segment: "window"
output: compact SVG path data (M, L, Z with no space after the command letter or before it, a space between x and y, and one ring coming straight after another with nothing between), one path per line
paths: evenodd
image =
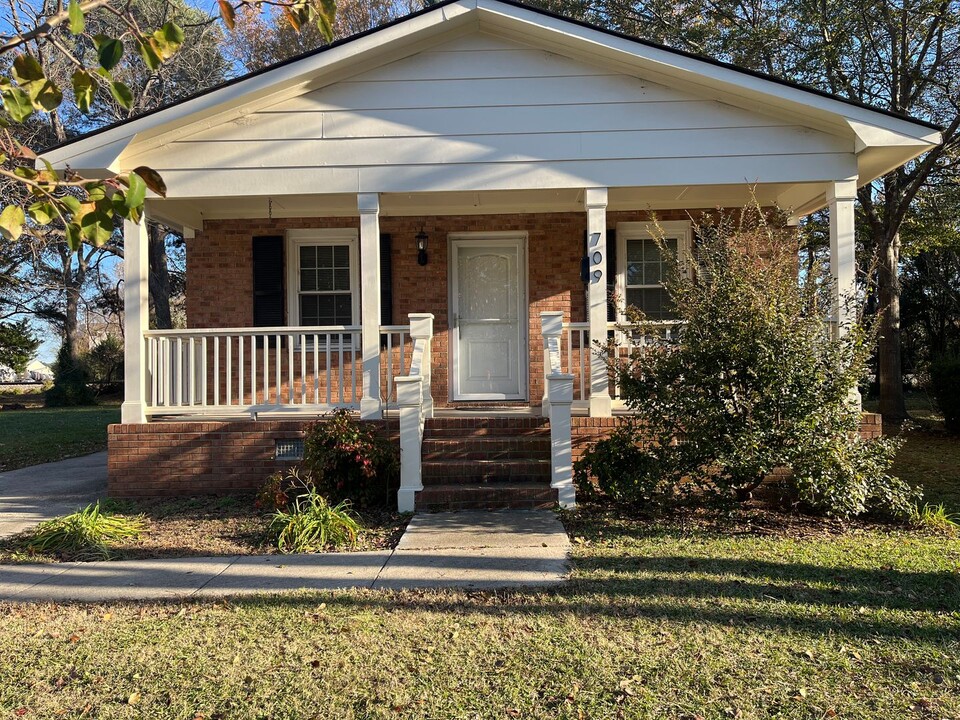
M647 318L656 321L666 321L676 319L671 303L663 284L667 274L669 265L653 236L654 228L653 223L620 223L617 230L618 247L617 257L622 259L618 264L617 287L622 307L633 306L643 311ZM690 224L686 222L668 222L660 224L667 250L673 254L679 253L686 255L690 249Z
M288 317L290 326L310 326L353 325L359 321L359 292L357 252L357 232L351 229L329 230L289 230L288 235Z

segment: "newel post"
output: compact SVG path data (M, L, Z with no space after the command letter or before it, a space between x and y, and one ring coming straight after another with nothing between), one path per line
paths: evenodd
M124 286L123 290L124 308L124 398L121 408L121 422L125 424L144 423L146 419L147 358L144 334L149 327L148 284L148 255L147 218L145 212L138 223L125 219L124 226Z
M576 505L572 463L572 430L571 409L573 398L573 375L557 373L548 375L546 379L548 389L551 442L551 487L558 490L558 501L561 507L570 509Z
M401 485L398 491L398 512L414 512L416 493L423 489L421 473L421 453L423 432L422 411L423 384L421 376L401 376L396 379L397 403L399 414L401 465Z
M421 373L423 388L422 392L423 412L425 418L431 418L435 415L431 389L431 349L433 334L434 315L430 313L409 313L411 341L415 347L418 339L424 340L424 346Z
M550 413L550 402L547 378L551 374L549 351L550 343L553 338L559 348L563 330L563 313L559 311L542 311L541 315L541 329L543 344L543 375L544 381L541 416L547 417Z

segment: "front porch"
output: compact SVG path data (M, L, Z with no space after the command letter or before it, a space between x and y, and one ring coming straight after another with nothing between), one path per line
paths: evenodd
M306 422L343 407L366 421L383 422L401 446L402 484L397 503L405 510L427 506L441 484L450 503L472 507L466 485L514 478L539 485L517 489L542 503L573 506L572 462L579 447L607 433L624 406L594 337L610 344L609 353L624 353L648 340L617 331L627 302L658 301L658 284L636 279L648 267L654 216L682 252L688 252L693 239L690 218L711 210L665 207L653 211L639 207L640 187L628 193L591 188L571 191L541 212L519 213L489 204L485 213L463 213L461 194L436 194L434 201L456 212L449 215L408 215L394 196L366 193L356 196L356 214L301 217L293 200L283 217L210 218L195 232L184 226L188 250L187 330L148 329L144 224L127 223L126 342L126 392L122 422L136 436L112 435L111 454L128 455L132 448L154 448L155 467L167 466L163 448L193 446L200 460L187 475L167 473L166 488L182 486L177 478L215 478L205 492L252 485L252 473L261 480L281 461L282 442L301 437ZM835 258L852 257L852 193L840 195L845 182L827 186L835 216L831 236ZM497 426L496 442L472 443L472 454L460 459L461 444L443 446L430 427L462 428L467 435L488 433L483 422L494 417L512 419ZM528 418L537 418L541 442L529 444L530 458L509 452L507 465L496 460ZM739 186L717 196L731 206L757 192L772 205L782 188ZM167 223L183 213L176 201L155 201L150 212ZM115 493L158 492L164 483L141 482L135 489L117 480ZM835 275L840 287L853 287L853 264L835 263ZM112 477L132 467L129 457L110 464ZM345 324L306 324L320 317L344 318ZM676 323L665 315L661 332L672 333ZM705 200L710 188L686 189ZM210 202L206 215L215 215L222 204ZM217 443L235 448L223 454L214 447ZM316 197L316 205L330 204L331 198ZM256 447L256 460L244 453ZM270 202L269 215L281 204Z

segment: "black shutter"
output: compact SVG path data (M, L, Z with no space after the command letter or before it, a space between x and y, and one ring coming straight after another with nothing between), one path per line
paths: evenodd
M380 269L380 300L381 304L380 321L382 325L393 325L393 303L392 278L391 235L383 232L380 236Z
M284 236L280 236L257 236L252 239L253 287L253 327L284 326Z
M608 306L608 322L616 322L618 318L617 307L617 299L625 303L625 298L616 298L617 258L617 250L616 229L608 229L606 235L606 246L607 256L606 271Z

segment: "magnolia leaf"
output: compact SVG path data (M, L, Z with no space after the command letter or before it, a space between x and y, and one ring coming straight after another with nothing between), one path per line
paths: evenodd
M110 92L114 98L124 109L129 110L134 106L134 97L133 93L127 85L119 81L111 81L109 85Z
M11 75L22 88L31 83L45 78L43 70L38 60L29 54L20 54L14 60L11 70Z
M229 30L233 30L235 26L235 10L228 0L218 0L219 8L221 17L224 23Z
M66 195L60 199L61 204L66 207L69 213L74 216L81 211L81 203L77 198L71 195Z
M162 59L167 60L175 54L183 43L185 38L183 30L174 22L170 21L153 33L153 37L156 41L156 45Z
M84 14L82 9L78 0L70 0L68 9L69 19L69 29L72 34L78 35L84 32L85 24Z
M58 214L53 204L47 201L42 201L31 204L26 211L32 219L37 223L41 225L48 225Z
M129 188L125 196L125 204L127 208L135 208L141 206L145 199L147 188L145 181L135 172L130 172L127 179Z
M37 157L35 152L16 138L12 138L17 150L16 157L28 160L35 160Z
M88 183L84 186L88 193L88 202L92 202L94 203L107 198L107 194L106 187L102 184L98 182L91 182L93 183Z
M18 88L11 88L1 93L4 108L11 117L15 123L22 123L34 113L34 107L28 95Z
M163 61L156 40L152 37L148 37L141 41L138 41L138 51L146 66L152 71L156 71L161 65Z
M24 166L19 166L14 169L14 174L19 177L28 180L35 180L39 176L39 172L32 167Z
M8 157L5 153L0 152L0 164L4 163L7 161Z
M331 18L322 13L317 13L317 26L321 34L328 43L333 41L334 33Z
M161 176L154 170L145 166L139 166L132 171L141 178L149 189L157 195L161 197L166 197L167 188Z
M75 97L79 110L85 114L89 113L94 98L95 86L95 82L93 76L85 70L78 70L72 74L72 83Z
M336 4L335 0L320 0L319 7L318 9L320 13L326 15L331 22L332 23L335 18L336 12Z
M17 241L21 235L25 221L25 215L23 209L15 205L10 205L5 207L0 215L0 234L9 241Z
M105 35L97 35L92 38L98 53L98 60L100 65L104 70L109 71L113 69L120 61L122 57L124 49L121 41Z
M68 223L65 228L67 242L70 248L75 251L81 247L82 243L82 232L80 226L75 223Z
M80 226L82 234L93 246L99 247L109 241L113 233L114 226L112 213L111 214L98 209L84 214L80 220Z

